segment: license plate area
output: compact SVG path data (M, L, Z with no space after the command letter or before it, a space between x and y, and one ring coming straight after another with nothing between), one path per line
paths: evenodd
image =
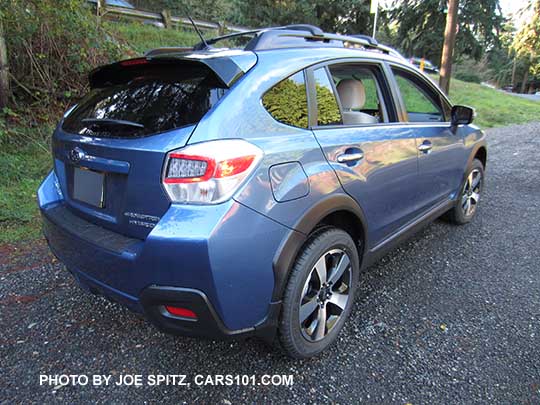
M82 168L74 167L73 174L73 189L72 198L76 200L98 208L104 208L104 191L105 175L104 173Z

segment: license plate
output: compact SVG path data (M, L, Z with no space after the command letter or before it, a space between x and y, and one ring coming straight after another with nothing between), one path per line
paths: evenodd
M87 169L78 168L74 168L73 199L77 200L99 208L104 208L104 184L105 174Z

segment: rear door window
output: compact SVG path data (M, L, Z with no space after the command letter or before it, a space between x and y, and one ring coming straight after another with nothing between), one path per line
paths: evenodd
M125 83L120 82L104 87L91 90L78 104L63 122L63 129L67 132L90 136L122 138L142 137L175 129L198 122L227 91L210 70L203 68L184 72L180 66L171 65L158 70L154 68L146 72L142 71L136 75L130 74Z
M329 70L336 87L337 93L340 100L344 125L371 125L380 123L389 122L393 120L389 115L393 111L389 102L388 89L381 70L377 65L358 63L344 63L329 66ZM387 107L392 110L388 112Z
M315 85L317 108L317 125L321 126L330 125L337 125L342 124L342 119L340 109L335 95L333 86L328 76L326 68L322 67L313 71L313 76Z

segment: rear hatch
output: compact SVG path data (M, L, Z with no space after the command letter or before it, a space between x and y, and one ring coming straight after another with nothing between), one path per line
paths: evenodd
M162 170L167 152L184 146L201 118L227 93L228 89L247 69L240 69L230 57L207 56L202 59L189 55L161 55L155 58L139 58L108 65L93 72L90 76L91 91L64 118L53 135L54 166L68 209L81 218L127 236L144 239L166 211L170 204L161 184Z

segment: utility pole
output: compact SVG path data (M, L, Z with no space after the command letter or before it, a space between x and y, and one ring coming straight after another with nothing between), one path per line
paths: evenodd
M517 57L518 56L514 55L512 71L511 80L512 88L512 92L516 91L515 90L516 84L516 73L517 61Z
M8 72L8 67L7 50L4 36L2 19L0 19L0 109L1 109L7 106L11 92L10 91L9 79Z
M371 0L370 13L370 14L374 14L374 18L373 31L372 36L374 40L376 36L377 25L378 13L378 0Z
M448 10L445 29L443 50L441 60L441 67L440 72L439 85L444 92L448 95L451 75L453 50L454 50L457 30L458 8L459 0L448 0Z

